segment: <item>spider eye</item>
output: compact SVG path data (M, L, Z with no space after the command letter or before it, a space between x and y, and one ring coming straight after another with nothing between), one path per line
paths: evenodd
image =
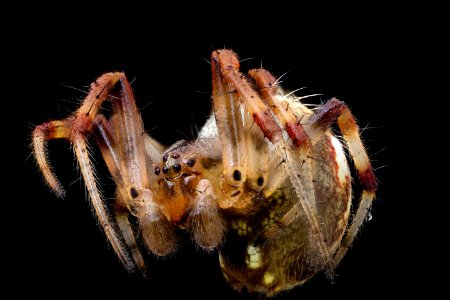
M186 164L190 167L193 167L195 165L196 161L193 157L192 159L189 159Z
M164 162L168 160L168 156L166 153L163 157L163 160Z
M179 172L181 169L181 168L180 164L175 164L174 166L173 164L173 169L175 172Z
M165 166L162 171L163 171L164 174L167 174L169 172L169 168L166 166Z
M160 173L160 168L159 167L155 167L155 171L154 169L155 175L157 175L157 177Z
M259 176L257 180L257 182L258 186L262 186L264 183L264 178L261 176Z
M241 172L239 170L235 170L233 173L233 179L236 181L240 181L241 179Z
M130 194L132 199L134 199L138 197L138 195L139 195L137 190L133 187L131 187L130 190Z

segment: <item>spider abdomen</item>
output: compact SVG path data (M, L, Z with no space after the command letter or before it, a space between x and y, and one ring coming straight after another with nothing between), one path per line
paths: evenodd
M279 291L291 288L302 283L323 269L320 260L320 254L315 251L316 247L311 239L310 228L305 216L301 216L296 220L269 238L265 234L273 228L298 200L289 178L268 198L259 195L255 199L257 210L250 214L234 216L227 215L230 231L223 246L220 250L220 264L225 277L235 289L240 290L244 288L250 291L256 291L271 295ZM339 245L348 222L351 203L351 183L349 170L342 147L334 136L328 134L319 142L315 146L312 153L317 207L325 241L330 253L334 253Z

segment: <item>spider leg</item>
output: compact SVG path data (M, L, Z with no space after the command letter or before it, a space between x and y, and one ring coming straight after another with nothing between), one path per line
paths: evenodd
M267 182L270 157L269 152L269 147L265 141L262 133L254 123L253 118L243 111L243 107L239 100L240 92L234 83L226 81L226 76L220 61L216 61L213 53L212 73L213 83L213 101L215 117L222 148L223 170L223 176L221 184L222 189L226 196L226 199L219 199L221 208L236 207L243 207L248 205L252 196L263 189ZM227 50L223 50L225 54Z
M119 228L122 234L122 236L132 256L134 262L140 272L145 276L146 270L145 264L143 258L136 241L134 232L128 218L129 213L126 211L121 209L117 209L115 213L116 221ZM119 195L116 197L120 197Z
M249 71L250 77L255 80L256 84L263 99L271 109L272 112L277 118L281 122L295 147L304 149L302 152L308 152L311 146L309 137L305 131L302 125L298 122L298 118L285 102L278 100L283 95L278 95L278 86L276 83L276 79L271 73L264 69L254 69Z
M279 96L277 94L276 78L265 69L253 69L248 72L250 77L254 80L262 99L271 110L273 114L282 124L285 130L298 152L304 160L311 146L309 137L303 128L299 123L296 115L292 111L286 103L278 100ZM268 197L278 188L282 181L286 178L287 174L283 168L279 168L281 163L285 163L286 159L284 159L272 169L270 181L264 189L264 195ZM298 165L303 165L303 162Z
M55 193L59 197L64 197L65 193L64 189L57 179L48 160L47 151L47 141L53 139L66 139L71 140L73 135L77 134L78 132L85 133L91 130L92 121L96 115L101 105L107 98L109 92L118 81L121 73L107 73L99 77L92 85L89 93L83 102L82 106L72 115L63 120L51 121L37 126L33 131L32 136L33 150L35 158L47 184Z
M281 177L285 178L285 172L278 172L276 176L269 176L271 168L277 168L271 162L273 160L270 155L270 150L269 145L265 139L263 134L258 126L253 126L256 124L250 116L246 115L244 119L245 121L245 131L247 138L247 149L248 153L247 168L247 180L246 185L248 186L246 193L253 197L252 195L260 192L261 191L265 191L277 181ZM282 176L277 176L279 174Z
M68 139L70 135L70 128L67 126L65 121L58 120L45 123L36 127L33 132L32 136L33 146L33 152L37 163L42 173L47 184L51 189L59 198L63 198L65 195L65 191L61 184L54 173L51 165L48 160L47 149L47 140L62 138Z
M231 85L225 83L219 65L212 63L212 76L213 88L212 92L213 104L217 126L222 148L223 169L222 188L228 200L220 205L225 208L235 205L237 201L242 194L247 175L247 160L248 156L247 149L247 144L239 101L236 101L236 93Z
M124 264L128 271L133 272L137 267L142 274L146 273L145 264L135 239L134 234L128 219L128 212L124 211L124 207L129 203L123 199L128 196L123 194L124 178L121 170L119 153L115 150L118 148L116 139L113 128L103 115L98 115L94 122L96 131L95 137L103 157L112 176L117 186L116 199L116 203L117 207L115 213L116 221L126 245L132 256L133 262L126 264Z
M275 144L278 153L284 160L285 166L299 198L299 202L292 206L279 222L279 224L267 232L268 237L273 236L283 228L289 225L303 215L306 216L311 226L311 243L316 246L320 254L319 260L319 264L326 266L327 277L334 278L332 270L331 261L332 256L327 245L326 245L324 236L320 228L320 220L317 211L312 166L312 162L309 156L313 144L308 134L301 124L297 116L287 102L283 94L279 92L276 79L271 73L264 69L254 69L249 71L249 75L255 82L262 99L271 109L273 114L283 127L290 139L292 146L288 145L281 140Z
M198 183L196 187L195 197L192 201L189 214L188 221L189 227L193 234L194 239L199 246L206 250L211 251L215 249L220 243L224 235L225 226L221 217L220 218L218 207L216 203L217 198L213 190L213 187L210 181L206 179L202 179Z
M334 97L321 107L309 120L311 131L318 135L325 133L336 120L348 148L349 153L352 158L360 180L363 190L358 208L351 224L344 237L340 247L333 259L333 264L335 268L342 259L350 246L352 245L353 241L361 226L366 218L374 199L378 184L375 176L368 156L360 137L358 126L348 107L342 102Z
M157 255L166 255L174 250L176 242L175 230L172 225L164 216L160 209L153 201L153 196L148 186L149 170L149 165L160 156L156 142L144 134L141 121L132 94L130 87L119 97L120 101L112 99L113 114L110 121L106 120L101 114L95 120L97 142L110 172L117 186L117 199L122 201L123 205L128 208L131 213L137 217L140 224L142 236L148 248ZM127 231L124 237L128 244L127 239L133 243L131 235ZM140 266L139 261L135 261Z
M126 250L117 234L117 231L110 218L110 216L106 208L100 192L97 187L95 175L88 155L88 151L85 139L86 137L79 133L71 137L74 149L86 187L90 196L91 202L100 224L105 232L107 237L115 251L124 265L130 270L133 264Z
M131 212L137 213L142 227L144 223L149 227L142 231L148 233L143 237L147 241L157 235L150 244L156 249L155 253L162 255L174 247L165 239L173 241L174 233L169 233L167 222L158 206L153 203L152 195L148 188L144 131L140 115L136 106L130 84L123 73L106 73L98 78L91 86L89 93L75 113L63 120L50 122L37 126L33 132L33 144L35 157L47 183L61 198L64 194L64 190L54 174L46 154L46 145L48 140L59 138L68 139L74 148L92 205L102 227L119 258L128 270L134 270L134 264L118 236L118 231L112 222L96 184L96 179L91 164L85 139L96 127L100 133L97 139L106 162L117 184L120 197L127 205ZM104 100L111 100L113 110L110 122L98 115Z
M213 76L217 78L214 82L218 82L223 85L231 85L236 95L236 97L244 106L264 135L274 146L276 152L279 157L284 157L285 166L299 199L299 203L293 206L282 222L286 225L295 220L303 209L311 227L311 237L317 247L319 255L320 264L327 267L332 278L330 262L331 256L320 228L314 191L311 162L307 157L309 150L308 139L301 126L297 121L293 123L283 115L279 115L281 118L280 122L284 125L287 133L292 140L293 148L283 139L282 130L272 113L276 115L276 111L261 99L259 94L251 87L244 77L239 71L239 62L236 54L229 50L218 50L213 52L211 64ZM216 114L216 119L222 117ZM227 162L224 159L224 166ZM218 126L220 134L220 127Z
M88 151L85 139L87 134L92 130L92 121L96 116L101 105L107 98L110 91L120 79L121 73L107 73L98 78L95 82L91 84L91 88L81 107L72 115L63 120L49 122L38 126L34 130L32 136L34 152L35 157L47 183L54 192L60 197L64 197L64 190L54 174L47 157L46 148L47 141L53 139L61 138L70 140L76 155L93 208L104 231L113 248L121 261L126 267L132 264L127 252L119 238L111 220L100 193L97 187L95 175L89 158Z

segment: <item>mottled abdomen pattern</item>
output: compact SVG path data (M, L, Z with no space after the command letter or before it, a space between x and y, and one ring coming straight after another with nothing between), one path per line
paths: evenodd
M277 225L280 220L298 200L288 177L277 191L267 198L262 195L256 196L253 200L253 209L245 214L239 215L231 211L224 212L230 229L220 250L220 264L225 278L235 289L240 290L246 288L251 291L258 291L271 295L281 290L288 289L300 284L313 276L323 268L319 262L320 256L314 249L308 221L302 216L270 238L265 234L272 228ZM348 222L351 203L351 184L349 168L341 145L337 139L330 133L325 135L320 142L316 143L311 154L314 173L315 191L322 232L326 240L330 253L334 253L339 246Z

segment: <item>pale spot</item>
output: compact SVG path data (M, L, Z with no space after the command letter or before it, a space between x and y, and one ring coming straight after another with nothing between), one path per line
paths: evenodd
M246 222L245 222L241 220L239 220L238 223L239 228L240 228L244 230L245 230L247 226Z
M334 148L336 155L336 162L338 166L338 177L340 182L343 183L347 182L350 175L350 173L346 157L342 145L336 137L332 136L331 138L331 142Z
M219 254L219 262L220 266L222 269L225 268L225 267L222 256Z
M338 166L338 179L341 184L345 187L349 183L351 176L346 156L344 152L343 147L339 140L335 137L331 135L331 142L336 154L336 162ZM350 213L350 209L352 201L351 191L348 196L347 206L342 217L338 222L338 230L342 230L342 235L344 234L347 224ZM333 247L337 246L334 243Z
M239 220L238 222L237 220L236 228L239 236L243 236L245 235L249 232L251 232L251 228L249 227L245 221ZM232 224L233 228L235 227Z
M232 223L232 228L234 229L238 229L238 226L236 222L234 220Z
M271 210L269 214L270 219L273 219L275 215L275 210Z
M278 190L275 192L274 193L272 197L275 199L279 199L277 198L281 197L282 194L280 190Z
M205 124L202 128L199 134L199 138L206 139L213 139L217 137L218 135L218 130L215 119L214 114L212 114L208 119Z
M269 285L273 282L275 278L274 274L270 273L271 272L266 272L263 277L263 282L265 285Z
M256 269L261 267L262 265L261 254L261 250L259 247L255 247L251 245L247 247L247 255L246 262L247 266L251 269Z
M338 229L342 229L345 225L344 223L344 219L340 219L338 222L338 226L337 227Z

